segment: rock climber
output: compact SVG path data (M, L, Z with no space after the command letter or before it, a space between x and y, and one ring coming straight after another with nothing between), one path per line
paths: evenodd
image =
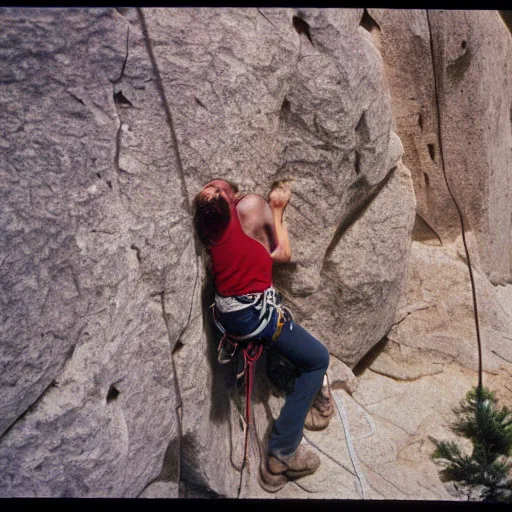
M288 393L281 411L270 432L267 451L261 464L260 483L267 491L276 492L290 480L311 474L317 470L320 460L317 454L301 445L304 427L314 430L325 428L333 414L332 398L320 392L329 362L329 353L324 345L294 321L288 309L282 307L280 298L272 284L272 263L289 261L291 254L288 232L283 222L283 214L291 196L289 184L281 182L275 185L269 195L268 202L258 194L240 195L235 184L222 179L216 179L206 184L194 199L194 223L198 237L208 250L215 287L215 320L228 335L242 337L257 332L255 336L267 347L277 351L298 368L298 376L292 391ZM268 309L268 315L262 313L262 309Z

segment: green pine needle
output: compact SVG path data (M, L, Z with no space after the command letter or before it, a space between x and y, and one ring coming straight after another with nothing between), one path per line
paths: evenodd
M432 460L441 466L440 475L443 480L453 480L467 486L483 487L482 497L487 500L512 502L512 461L508 459L512 452L512 413L505 407L498 408L497 400L493 391L483 388L472 388L454 411L456 419L450 426L451 430L458 435L465 437L472 442L473 448L471 455L463 454L457 443L453 441L441 441L428 437L435 444L435 449L431 456Z

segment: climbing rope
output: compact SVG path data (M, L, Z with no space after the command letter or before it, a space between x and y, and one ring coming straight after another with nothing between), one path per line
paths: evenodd
M246 423L244 445L244 466L248 461L248 448L249 432L254 423L251 408L251 401L253 392L254 382L255 366L257 361L261 355L264 347L261 343L250 341L247 346L242 349L245 363L245 369L244 373L246 394L245 407L245 415Z
M360 485L362 499L367 499L366 491L367 493L368 484L364 475L360 468L358 460L350 433L347 414L343 401L340 395L334 393L334 401L343 426L349 452L354 469Z
M358 479L361 497L363 499L367 498L367 492L369 485L359 465L352 438L350 433L347 413L341 396L332 392L330 386L328 375L326 374L324 378L324 384L327 383L329 394L333 398L343 427L351 461L355 471L355 475ZM304 439L310 444L338 465L353 474L349 469L331 456L323 451L320 447L305 435L304 434ZM375 426L373 421L364 408L361 407L364 415L370 427L370 432L362 436L360 436L356 439L363 439L371 436L375 434Z

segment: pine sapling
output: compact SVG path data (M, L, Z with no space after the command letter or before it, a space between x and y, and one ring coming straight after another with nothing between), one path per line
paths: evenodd
M431 458L442 467L440 474L443 480L459 482L470 489L479 489L482 500L493 501L512 502L512 458L512 414L506 406L498 408L497 401L494 392L484 387L477 387L470 390L457 408L453 408L457 419L449 426L453 432L470 440L473 446L472 454L465 454L455 441L441 441L428 437L436 446L435 451L431 454Z

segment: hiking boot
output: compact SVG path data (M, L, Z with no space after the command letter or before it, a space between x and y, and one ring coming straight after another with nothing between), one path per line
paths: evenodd
M311 408L309 410L304 423L304 428L314 431L322 430L327 427L334 412L334 405L332 396L329 392L328 388L324 386L316 395Z
M309 410L304 423L304 428L313 431L317 431L325 429L328 425L332 416L332 415L327 416L323 416L316 408L313 407Z
M334 406L332 397L329 393L328 396L323 395L321 390L316 396L312 405L312 408L316 409L320 414L321 416L328 417L332 417L334 410Z
M288 482L288 478L283 474L273 474L269 472L267 465L267 460L263 459L260 466L260 473L258 481L261 487L268 492L273 493L277 492L283 488L286 484Z
M289 480L293 480L299 478L312 474L317 470L320 464L320 458L316 453L300 445L298 449L292 455L286 456L277 456L269 455L267 464L269 472L274 475L285 475Z

